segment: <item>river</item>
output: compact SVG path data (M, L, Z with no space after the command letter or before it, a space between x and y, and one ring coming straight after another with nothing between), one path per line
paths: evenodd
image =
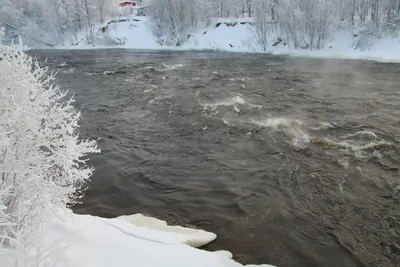
M82 111L81 136L97 139L103 154L92 155L89 164L96 169L81 204L74 207L75 212L110 217L139 212L185 226L193 226L214 232L218 235L217 240L204 248L209 250L228 249L240 263L268 263L283 267L360 266L400 266L400 183L399 174L400 152L400 64L386 64L369 61L296 58L263 54L235 54L219 52L164 52L116 50L63 51L45 50L32 52L45 67L58 72L56 79L61 88L75 94L76 106Z

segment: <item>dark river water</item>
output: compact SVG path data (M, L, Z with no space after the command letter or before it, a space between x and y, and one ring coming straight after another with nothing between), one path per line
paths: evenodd
M56 81L63 89L75 94L76 105L82 112L82 137L98 138L102 154L92 156L90 163L96 169L82 204L74 207L75 212L110 217L140 212L182 225L194 226L217 233L219 239L205 248L209 250L228 249L240 263L268 263L283 267L358 266L400 266L400 183L399 174L400 152L400 64L387 64L364 61L324 60L253 54L237 54L210 52L137 52L124 50L62 51L32 51L44 65L58 72Z

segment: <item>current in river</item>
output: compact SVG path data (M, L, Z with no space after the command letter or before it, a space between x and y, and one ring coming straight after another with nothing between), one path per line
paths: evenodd
M400 152L400 64L367 61L297 58L264 54L237 54L218 52L168 52L115 50L45 51L31 51L45 67L58 72L55 82L75 96L75 106L82 111L81 132L82 137L97 139L103 153L91 156L90 165L96 169L81 204L74 207L75 212L111 217L139 212L185 226L193 226L217 233L217 240L204 248L210 250L228 249L240 263L267 263L282 267L323 267L400 266L400 185L399 174Z

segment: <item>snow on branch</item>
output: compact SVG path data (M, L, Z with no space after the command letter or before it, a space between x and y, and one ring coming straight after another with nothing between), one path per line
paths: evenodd
M40 229L42 224L54 217L58 208L75 203L81 194L82 185L88 180L94 170L86 166L87 154L100 152L94 141L80 139L78 134L80 114L72 105L74 98L64 101L66 94L53 84L54 76L47 73L47 69L39 66L38 62L22 52L14 50L8 47L0 46L0 197L0 248L4 251L13 251L13 266L50 266L43 260L38 260L39 255L37 245L41 233ZM0 257L0 265L4 266L2 262Z

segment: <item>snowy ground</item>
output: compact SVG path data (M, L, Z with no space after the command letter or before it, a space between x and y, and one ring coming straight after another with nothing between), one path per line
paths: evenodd
M79 41L72 46L69 44L64 44L56 48L77 49L110 48L110 47L134 49L177 50L215 50L235 52L262 52L256 41L254 26L250 25L251 19L245 19L215 20L210 27L200 31L195 34L180 47L171 47L163 46L157 43L157 39L152 35L148 22L145 17L134 17L129 21L114 23L110 23L105 33L101 32L101 26L98 26L95 45L86 45L83 34ZM362 51L354 48L356 40L353 36L353 31L343 30L334 34L322 50L314 51L310 51L306 49L298 49L294 50L282 44L275 46L271 46L278 36L272 32L269 37L270 43L265 52L276 54L288 54L292 56L322 57L331 58L369 59L380 61L391 61L396 62L400 61L400 38L390 37L372 40L369 49ZM219 22L226 22L221 24L216 27ZM232 26L235 22L236 26Z
M56 220L44 226L45 236L42 243L42 249L52 247L51 262L57 262L64 267L75 267L79 266L92 267L107 267L111 266L126 267L189 267L237 267L244 266L232 260L232 254L227 251L210 252L194 248L212 242L217 237L213 233L176 226L168 226L165 222L139 214L130 216L125 216L114 219L107 219L86 215L77 215L67 210L61 219ZM266 267L271 265L258 265Z

